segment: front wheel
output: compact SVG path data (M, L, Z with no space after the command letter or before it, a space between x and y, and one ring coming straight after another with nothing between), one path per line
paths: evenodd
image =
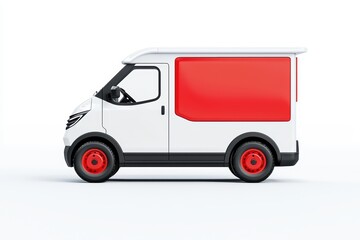
M115 157L110 147L105 144L101 142L95 141L90 141L79 147L75 154L74 161L74 166L75 170L79 177L88 182L103 182L109 179L116 171L117 166Z
M274 159L270 150L266 145L260 142L252 141L243 144L237 148L233 156L231 164L231 169L235 176L246 182L260 182L268 178L272 172L274 168Z

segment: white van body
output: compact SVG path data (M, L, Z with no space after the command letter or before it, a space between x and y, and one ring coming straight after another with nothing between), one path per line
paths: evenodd
M120 166L229 166L233 149L237 144L247 138L261 140L269 144L274 156L275 166L287 166L294 165L298 159L298 148L296 134L297 55L306 51L302 48L255 48L213 49L174 49L156 48L142 50L126 58L123 62L130 69L124 73L120 72L114 78L123 78L128 85L125 89L138 87L130 84L142 78L151 80L156 86L156 75L159 80L159 95L152 100L141 103L132 103L128 102L123 104L107 99L105 95L109 95L110 89L107 85L94 96L76 108L72 115L75 120L69 119L68 128L65 133L64 139L65 147L65 158L68 166L73 166L74 156L80 145L89 140L104 140L114 151ZM288 59L289 65L289 119L278 121L274 120L268 121L259 120L251 121L240 121L232 120L232 114L226 113L230 120L191 120L177 114L176 104L176 61L191 59L214 59L246 59L250 61L254 59ZM132 93L140 96L153 87L150 83L143 81L146 86ZM183 97L183 101L191 107L190 103ZM183 65L190 69L195 65ZM207 110L204 114L213 115ZM208 87L204 83L204 89ZM256 113L251 113L256 117Z

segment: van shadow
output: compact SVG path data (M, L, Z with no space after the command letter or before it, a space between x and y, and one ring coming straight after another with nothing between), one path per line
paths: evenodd
M118 179L114 178L116 179L110 179L107 181L112 182L203 182L224 183L248 183L243 181L239 179L188 179L162 179L164 178L158 179L154 178L142 179ZM305 181L293 179L268 179L259 183L263 184L270 183L298 183L303 182Z
M162 179L150 178L148 179L110 179L107 181L112 182L220 182L227 183L225 182L232 183L242 183L244 182L238 179Z
M119 183L164 183L178 182L189 183L202 183L200 182L207 183L241 183L250 184L239 179L233 178L235 179L227 178L207 178L209 179L201 178L113 178L104 182ZM47 177L45 178L37 178L38 181L52 182L83 183L87 183L87 182L78 178L63 178ZM257 184L271 184L292 183L305 183L308 181L297 179L268 179L264 181Z

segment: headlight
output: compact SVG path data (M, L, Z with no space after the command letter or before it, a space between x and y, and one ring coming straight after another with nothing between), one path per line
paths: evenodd
M68 120L66 126L66 130L72 127L73 126L83 118L89 111L85 111L81 112L71 115Z

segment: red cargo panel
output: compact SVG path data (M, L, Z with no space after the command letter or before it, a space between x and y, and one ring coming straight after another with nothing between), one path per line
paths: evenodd
M290 58L284 57L259 57L225 58L180 57L175 60L175 114L191 121L290 121Z

